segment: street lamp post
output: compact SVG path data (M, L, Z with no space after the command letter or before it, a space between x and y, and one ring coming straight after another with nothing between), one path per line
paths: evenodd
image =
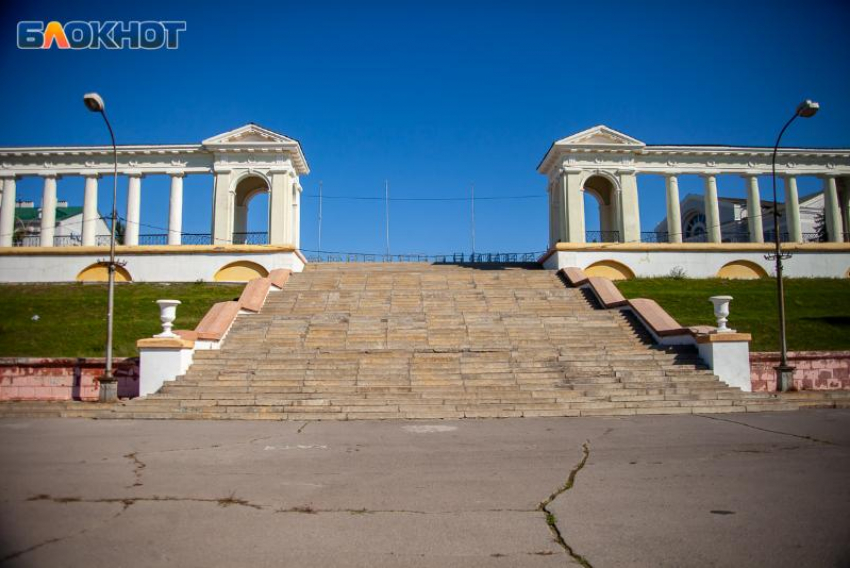
M775 267L777 286L777 296L779 316L780 344L780 364L776 367L777 391L782 392L788 391L792 384L794 368L788 364L785 312L785 304L783 280L783 260L791 257L788 253L783 254L781 250L781 238L779 230L779 215L777 201L776 178L776 162L779 145L782 137L786 130L797 117L809 118L815 115L819 109L819 103L810 100L806 100L799 104L794 114L786 123L778 135L772 157L773 212L774 228L774 240L775 252L764 257L768 260L775 260Z
M103 99L96 93L86 93L84 97L84 103L90 111L100 113L104 120L109 131L112 143L114 163L113 190L111 221L110 252L108 266L108 293L107 326L106 361L104 374L100 380L99 397L99 402L114 402L118 401L117 384L113 371L113 335L115 274L117 265L115 255L116 242L117 200L117 170L118 166L117 149L114 134L105 112L105 105Z

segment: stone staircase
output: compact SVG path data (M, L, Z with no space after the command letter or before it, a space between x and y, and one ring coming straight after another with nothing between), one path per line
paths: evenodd
M409 264L316 264L291 277L282 291L271 292L259 314L238 316L220 351L197 351L186 375L166 385L156 394L106 409L70 408L63 415L140 418L317 419L358 419L562 416L704 413L794 409L800 405L769 394L747 394L721 383L703 364L693 348L655 347L639 323L623 311L599 309L585 291L566 287L557 274L534 266L466 266Z

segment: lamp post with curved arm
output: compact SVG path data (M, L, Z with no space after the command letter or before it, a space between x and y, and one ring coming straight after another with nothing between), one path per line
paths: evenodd
M84 97L84 103L90 111L100 113L105 122L110 134L113 150L114 166L110 250L108 265L108 293L107 326L106 361L104 374L100 380L99 397L99 402L114 402L118 401L117 384L113 371L113 335L115 274L117 265L115 255L116 240L117 202L117 149L114 134L105 112L105 103L98 93L86 93Z
M776 162L779 145L783 134L797 117L809 118L815 115L819 109L819 103L807 99L799 104L793 116L789 119L781 130L777 138L772 155L773 214L774 226L774 240L775 252L765 256L766 260L775 260L775 266L777 285L777 296L779 316L780 346L780 364L776 367L777 389L781 393L787 391L792 386L794 368L788 364L785 312L785 304L783 280L783 259L790 258L790 255L781 251L781 238L779 230L779 215L777 201L776 178Z

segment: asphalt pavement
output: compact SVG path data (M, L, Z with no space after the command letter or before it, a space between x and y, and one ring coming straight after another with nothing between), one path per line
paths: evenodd
M148 567L155 566L441 566L765 566L850 567L850 410L812 410L795 412L701 416L413 421L301 422L154 421L55 419L0 419L0 566Z

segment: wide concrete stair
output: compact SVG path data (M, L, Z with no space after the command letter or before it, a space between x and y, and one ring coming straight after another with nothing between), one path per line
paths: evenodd
M198 351L188 372L153 395L109 408L69 407L62 414L97 417L334 420L357 419L558 416L712 413L796 409L807 401L744 393L719 381L703 364L693 348L659 348L627 312L599 309L586 291L566 287L557 274L534 266L467 266L416 264L316 264L291 277L282 291L271 292L259 314L238 316L220 351Z

